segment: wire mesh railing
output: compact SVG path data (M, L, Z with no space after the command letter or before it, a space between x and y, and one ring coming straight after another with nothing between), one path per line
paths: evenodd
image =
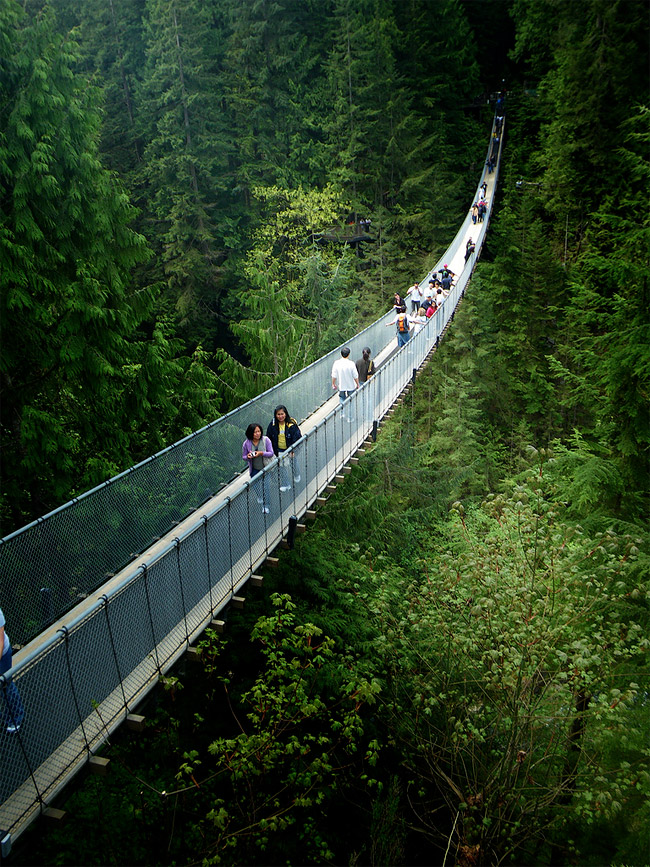
M16 644L25 644L124 566L239 474L242 466L240 454L242 433L251 419L262 422L271 418L277 402L286 403L295 419L306 419L331 396L329 373L338 348L283 382L189 436L10 535L0 541L0 596ZM389 340L384 317L347 341L355 358L366 344L373 346L376 355Z
M430 352L452 317L470 276L472 262L464 270L456 264L458 278L442 308L342 406L338 405L255 479L245 478L232 496L211 498L153 547L127 566L95 600L86 600L83 610L46 638L25 649L12 669L0 677L0 747L3 759L0 780L0 828L16 836L79 769L229 601L286 534L290 517L300 517L366 438L375 421L381 419ZM310 387L296 375L279 389L273 389L222 420L220 439L211 441L239 458L244 429L254 415L269 417L276 402L291 404L292 414L308 414L331 397L330 368L335 351L306 369L313 380ZM395 337L383 318L348 342L357 355L365 344L382 345ZM11 713L9 692L17 687L26 713L18 733L8 734L5 725ZM463 253L467 220L442 259L454 264ZM163 495L147 498L137 482L129 482L146 502L132 506L146 510ZM118 521L111 523L107 514L106 539L122 530ZM167 494L174 495L168 471L159 476ZM190 470L179 471L179 486L189 486ZM478 252L487 228L487 218L475 238ZM285 390L292 380L303 383L295 392ZM75 521L82 521L85 512L75 508ZM260 499L268 506L268 514L261 508Z

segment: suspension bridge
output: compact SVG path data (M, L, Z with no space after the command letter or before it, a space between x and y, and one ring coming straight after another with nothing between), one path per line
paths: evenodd
M219 630L226 606L241 604L243 586L262 581L257 571L301 520L314 517L314 509L363 453L369 438L437 346L462 298L488 228L501 157L503 121L495 140L496 117L486 160L494 156L494 171L485 166L476 188L486 182L488 210L482 223L473 224L471 210L445 253L421 282L423 286L446 263L457 276L451 292L435 315L399 350L394 329L384 327L395 315L391 311L346 342L354 359L371 346L378 372L349 399L343 417L337 393L332 396L330 371L340 347L271 389L168 448L0 541L0 598L12 641L23 646L13 657L13 668L0 677L0 709L6 722L0 729L0 841L6 858L14 841L38 815L48 810L71 778L89 763L98 762L97 751L119 725L141 726L137 705L211 624ZM286 404L301 426L302 438L264 470L270 494L269 515L261 510L247 471L242 472L241 445L248 423L269 420L277 403ZM18 689L26 714L18 732L6 733L12 684ZM282 473L289 460L294 481L288 491ZM465 262L466 244L471 236L476 250Z

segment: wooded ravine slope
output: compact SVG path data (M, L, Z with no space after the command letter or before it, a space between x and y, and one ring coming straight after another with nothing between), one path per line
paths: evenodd
M108 781L87 780L70 799L74 834L24 835L24 863L63 864L646 864L650 845L648 544L650 153L647 4L633 0L490 0L109 0L0 0L0 327L3 536L165 446L304 366L389 308L393 297L434 265L467 212L485 157L496 92L508 90L504 160L486 246L452 327L403 406L310 529L230 624L227 639L206 635L201 670L179 669L160 686L144 740L120 736L107 748L118 768ZM321 233L343 236L360 216L371 220L370 240L357 247L318 241Z

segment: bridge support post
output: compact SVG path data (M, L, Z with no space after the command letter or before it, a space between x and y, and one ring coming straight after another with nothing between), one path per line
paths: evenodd
M89 765L91 773L100 776L106 776L108 773L110 765L110 761L107 757L91 756L89 760Z
M297 516L293 515L289 519L288 526L287 541L289 549L292 550L294 546L295 535L298 522Z

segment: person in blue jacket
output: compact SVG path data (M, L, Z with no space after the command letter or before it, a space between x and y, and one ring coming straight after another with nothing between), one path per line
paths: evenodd
M4 684L0 696L0 718L7 734L15 734L20 730L25 714L23 705L16 684L11 680ZM12 651L11 644L5 629L5 618L1 608L0 611L0 675L5 674L12 666Z
M285 405L279 405L275 408L273 420L269 423L266 434L271 441L275 455L279 456L299 440L302 435L298 424L290 415ZM291 486L287 464L283 462L280 491L285 492L290 490ZM298 465L294 460L293 467L293 476L295 484L301 481L301 477Z

